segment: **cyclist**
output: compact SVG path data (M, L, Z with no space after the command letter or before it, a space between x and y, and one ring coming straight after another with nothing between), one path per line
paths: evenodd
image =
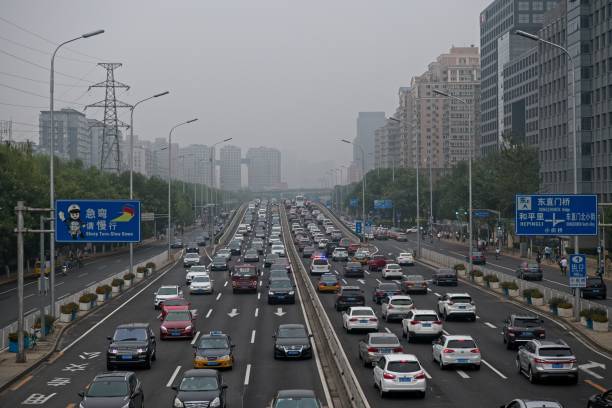
M561 273L564 277L567 273L567 268L568 264L567 259L565 256L562 256L560 261L559 262Z

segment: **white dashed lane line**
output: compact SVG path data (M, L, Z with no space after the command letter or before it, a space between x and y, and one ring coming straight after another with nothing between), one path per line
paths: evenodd
M256 332L256 330L252 330L251 339L251 344L254 344L255 340Z
M489 327L494 329L498 328L496 326L489 322L485 322L484 324Z
M245 386L249 385L250 378L251 364L247 364L245 375L244 384Z
M181 366L179 366L181 365L177 366L169 380L166 385L167 388L171 387L174 382L175 379L179 372L180 372Z
M481 359L482 364L483 363L494 372L503 379L507 379L507 377L502 373L485 360L483 359Z
M205 317L205 318L209 318L213 311L212 307L211 309L209 309Z
M461 370L456 370L456 373L460 376L465 379L469 379L471 377L468 374Z
M258 317L259 312L259 308L256 308L254 314L255 317Z
M199 330L195 335L191 342L191 345L194 345L196 342L200 334Z
M217 297L216 298L217 301L221 298L222 294L223 293L218 293Z
M224 285L222 286L226 287L228 285L228 281L225 281Z

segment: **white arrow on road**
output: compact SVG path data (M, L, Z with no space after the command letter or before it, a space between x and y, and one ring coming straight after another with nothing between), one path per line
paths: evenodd
M596 368L600 368L604 370L606 369L606 366L603 364L590 361L590 363L586 364L579 365L579 368L583 371L592 376L600 380L604 378L604 377L592 371L591 369Z
M239 315L239 313L235 307L229 314L228 312L228 317L229 315L231 319L232 318L238 315Z
M285 314L287 313L285 312L283 312L282 308L277 308L277 310L274 314L280 317L284 315Z

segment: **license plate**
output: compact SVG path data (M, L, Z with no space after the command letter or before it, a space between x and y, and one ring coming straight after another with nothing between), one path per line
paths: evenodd
M467 307L463 306L458 306L458 309L464 309Z
M413 381L411 377L400 377L399 380L400 382L404 382L404 383Z
M208 361L208 363L206 363L210 366L215 366L219 365L219 363L215 361Z
M599 293L599 290L597 289L593 289L592 292L595 293Z
M359 320L359 323L362 323L367 324L368 322L368 320Z
M131 360L132 358L132 356L130 355L122 355L121 358L123 360Z
M390 348L381 348L380 351L380 353L386 354L387 353L391 353L392 351L392 349Z
M422 327L431 327L431 323L424 323L423 322Z
M171 335L174 336L178 336L182 333L178 332L172 332Z
M349 297L345 299L347 300L345 301L354 301L357 299L353 297Z
M564 364L552 364L552 368L559 369L564 367Z
M298 351L288 351L287 354L289 356L296 356L300 354L300 352Z
M457 363L467 363L468 361L468 359L457 359Z
M523 332L520 334L524 337L531 337L533 334L530 332Z

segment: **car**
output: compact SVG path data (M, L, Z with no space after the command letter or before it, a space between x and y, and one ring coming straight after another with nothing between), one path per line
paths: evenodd
M359 330L378 331L378 325L379 323L374 311L371 307L363 306L353 306L355 307L350 307L342 313L343 326L348 334L354 330Z
M367 254L364 252L358 251L360 252L355 252L351 259L351 262L357 262L364 266L368 264L369 259Z
M123 371L118 372L109 372L96 375L83 392L77 393L82 399L79 404L79 408L91 408L96 407L121 408L125 407L136 408L144 408L144 394L141 381L136 377L135 372Z
M401 290L398 284L394 282L390 283L381 282L377 285L372 294L372 301L380 305L384 299L388 297L401 294Z
M519 266L516 271L516 277L520 279L527 280L537 280L541 281L543 278L543 272L541 268L539 263L531 262L522 262Z
M207 240L206 236L202 235L196 238L196 242L198 246L206 246L207 242Z
M191 242L187 244L185 251L186 254L193 253L199 254L199 245L195 242Z
M169 338L186 338L193 339L197 331L196 328L196 319L188 309L183 311L169 311L164 317L160 326L160 339L165 340Z
M232 257L234 255L241 255L241 247L242 245L240 241L236 240L232 240L228 245L229 250L230 249Z
M176 241L175 239L171 245L171 248L174 249L181 249L185 246L184 245L182 241L182 240L177 239Z
M458 282L457 271L453 269L447 268L440 268L435 270L432 274L432 281L435 285L440 286L444 285L449 286L457 286Z
M486 265L486 257L483 252L477 251L472 251L472 252L471 256L472 264L477 265ZM466 262L470 262L470 258L471 257L467 256L465 258Z
M286 270L286 272L290 273L291 271L291 265L288 259L286 258L278 258L278 259L274 261L270 267L271 270L276 269L278 269L282 268Z
M269 274L268 275L268 283L269 285L271 281L275 279L285 279L289 277L289 275L284 267L280 269L277 269L271 270Z
M284 257L286 256L285 249L284 245L280 244L273 244L271 248L271 254L275 254L279 256L280 257Z
M383 279L387 279L400 278L403 276L403 272L401 266L397 264L391 263L385 266L382 270L381 276Z
M382 356L378 362L374 365L373 374L373 379L374 387L378 389L380 397L383 398L390 392L416 392L420 398L425 398L427 387L427 381L426 374L419 361L416 355L399 353L397 354L389 354Z
M173 401L173 407L181 408L184 407L216 407L225 408L226 404L226 393L227 385L223 383L221 375L218 370L208 369L190 369L183 373L177 385L173 385L172 389L176 391Z
M432 342L432 353L433 361L439 363L440 369L444 370L449 366L470 366L477 370L480 370L481 360L481 355L480 350L472 337L468 335L443 335L436 340Z
M269 284L268 289L268 295L267 300L268 304L286 303L293 304L295 303L295 289L293 284L288 277L272 279Z
M347 248L347 251L349 255L354 255L359 248L361 248L361 244L359 243L350 243Z
M366 337L360 341L358 345L359 355L359 359L363 362L364 366L369 367L378 362L383 355L398 353L403 353L404 351L397 336L393 333L381 332L377 332L373 333L368 333Z
M411 227L410 227L406 229L406 233L416 233L418 230L419 229L415 226Z
M289 358L293 359L300 358L312 359L312 348L311 339L312 335L308 333L304 325L302 324L280 324L273 335L274 341L274 359L285 358Z
M550 341L552 340L531 340L519 347L516 358L516 367L518 372L525 375L531 383L536 383L543 379L554 378L566 378L573 384L578 384L578 373L579 369L576 358L569 345L562 340Z
M586 285L584 288L580 288L580 296L583 298L598 298L604 300L607 298L607 288L605 283L602 277L597 276L595 277L587 277L586 281Z
M310 408L323 408L323 404L321 402L316 396L315 392L313 390L297 389L290 389L288 390L279 390L274 398L269 405L270 408L288 408L290 407L295 408L299 407Z
M208 274L207 276L197 276L192 279L191 284L189 290L190 294L212 294L214 290L213 289L213 282Z
M257 291L257 285L259 272L256 266L252 264L240 264L233 267L231 272L232 292L235 293L246 291L256 293Z
M212 260L210 264L210 270L213 271L224 271L228 270L228 260L222 255L216 255Z
M394 295L389 297L384 298L381 305L381 316L384 320L388 322L395 319L399 319L400 320L407 316L408 312L414 308L414 303L410 296L406 295Z
M590 408L612 408L612 389L603 392L599 394L592 395L589 399L587 407Z
M402 321L402 337L407 338L409 342L421 337L432 338L439 338L443 333L443 324L436 312L432 310L420 309L413 309L408 312L406 316Z
M364 276L364 270L362 264L358 262L354 262L350 261L352 262L347 262L344 267L344 276L348 278L349 277L363 278Z
M279 255L274 253L268 253L270 254L266 254L264 258L264 267L270 267L278 258L279 260Z
M397 233L394 238L395 238L396 241L401 242L407 242L408 240L408 238L406 234L404 233Z
M258 238L265 238L266 234L266 233L265 229L261 228L257 228L255 232L255 237Z
M414 256L412 252L401 252L396 258L396 262L401 266L408 265L414 265Z
M332 255L334 251L337 246L337 243L330 241L329 240L325 247L327 257L332 256ZM347 255L348 257L348 254Z
M232 249L226 248L221 248L223 249L219 249L216 254L218 256L223 256L225 259L229 261L230 260L232 255L231 250Z
M259 255L263 255L264 253L264 244L261 242L252 242L251 245L251 250L253 250Z
M156 338L148 323L128 323L117 326L112 337L108 337L109 343L106 355L107 371L113 371L116 366L134 365L143 365L146 369L151 369L151 362L156 359Z
M155 309L159 309L162 302L168 299L180 298L184 297L181 288L177 285L162 285L154 294L154 305Z
M331 238L332 242L339 243L343 236L342 232L341 232L337 230L333 230L331 234Z
M502 333L503 343L506 344L507 348L511 349L517 345L522 344L533 339L543 339L547 336L545 330L543 327L543 320L537 316L520 314L512 314L507 318L505 319L502 329Z
M187 268L192 266L193 265L199 265L200 263L200 255L197 253L186 253L183 259L183 264L184 268Z
M313 275L320 275L331 272L330 271L330 267L329 263L327 259L323 257L316 257L312 259L310 266L310 274Z
M186 283L186 285L190 285L191 282L194 277L199 276L207 276L209 275L209 271L208 271L206 266L202 265L195 265L190 267L187 271L185 279Z
M270 236L268 240L268 246L279 245L283 245L283 243L281 239L280 240L280 236L270 235Z
M258 251L254 249L250 249L246 251L244 256L243 259L244 262L255 262L255 263L259 262L260 257Z
M176 298L172 299L168 299L161 303L161 312L159 316L160 320L163 320L168 313L172 311L187 311L191 310L191 302L183 298Z
M322 274L319 280L317 287L319 292L332 292L336 293L340 288L340 284L339 280L335 274L328 273L328 274Z
M321 238L317 243L318 248L321 249L326 249L329 242L329 240L325 238Z
M519 399L515 399L507 404L501 405L500 408L563 408L563 405L559 401L545 400ZM602 407L606 407L603 404ZM600 407L598 406L592 406L595 407ZM588 406L591 407L591 405Z
M347 261L348 259L348 253L345 248L341 247L335 247L333 251L331 256L333 261Z
M418 293L427 294L428 290L428 284L426 279L421 275L404 275L400 280L400 286L403 293Z
M211 331L210 333L201 335L194 346L193 368L199 369L204 368L233 368L234 362L234 352L233 354L234 345L231 340L230 336L219 331Z
M387 265L387 261L385 256L383 255L375 255L371 257L371 259L367 262L369 272L370 271L380 271Z
M309 246L305 246L302 251L302 258L311 258L315 251L316 250L314 246L308 245Z
M348 247L351 243L351 241L347 238L341 238L338 242L338 246L344 248L346 248L348 254Z
M450 318L460 318L462 317L467 318L472 321L476 321L476 307L471 297L468 293L447 293L438 298L437 307L438 313L444 317L444 321Z
M365 297L362 290L359 286L342 286L337 293L337 295L334 304L334 308L338 311L345 310L352 306L365 306Z

